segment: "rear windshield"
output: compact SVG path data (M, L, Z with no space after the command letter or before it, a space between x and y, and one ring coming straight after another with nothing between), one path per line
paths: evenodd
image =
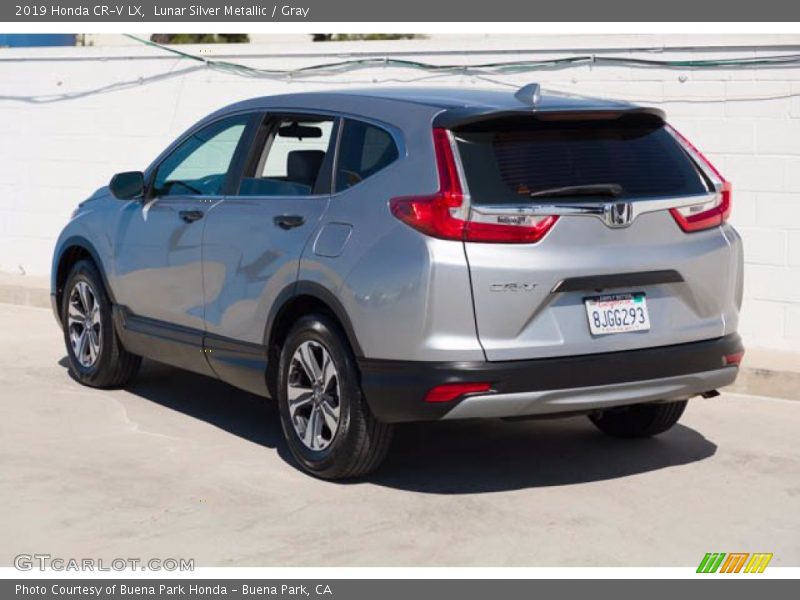
M548 201L546 196L529 197L533 193L571 186L615 186L617 197L634 198L704 194L709 188L691 160L667 131L659 119L624 117L613 120L544 121L532 119L494 122L469 131L459 131L455 134L472 201L477 204L513 204ZM587 200L587 195L575 194L575 201ZM570 197L562 193L559 202L569 201Z

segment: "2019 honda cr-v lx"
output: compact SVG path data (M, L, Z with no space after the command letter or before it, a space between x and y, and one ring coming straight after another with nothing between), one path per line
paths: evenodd
M80 205L57 242L52 273L52 304L63 328L70 369L79 382L100 388L124 385L134 377L143 356L212 377L277 401L289 450L304 469L325 479L357 476L376 468L387 452L393 423L421 420L586 414L601 431L623 438L660 434L678 421L690 396L709 395L735 380L744 348L736 331L742 292L742 248L739 236L726 221L731 207L731 186L696 148L665 122L662 111L624 103L541 92L534 83L516 92L454 89L372 89L273 96L237 103L205 118L180 137L143 172L118 173L108 186Z

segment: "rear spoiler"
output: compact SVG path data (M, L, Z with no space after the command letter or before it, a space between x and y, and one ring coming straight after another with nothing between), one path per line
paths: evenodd
M547 109L527 108L500 110L483 107L464 107L447 109L437 114L433 121L433 127L453 130L480 124L489 121L519 118L529 118L545 121L570 120L612 120L627 116L633 116L637 115L654 117L664 123L666 115L664 111L658 108L637 106L617 108L600 107L594 108L588 106L580 109Z

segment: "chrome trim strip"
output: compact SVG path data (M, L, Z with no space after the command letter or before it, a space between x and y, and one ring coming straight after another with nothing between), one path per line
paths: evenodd
M616 204L630 204L632 214L630 224L642 214L696 205L715 201L717 197L716 191L710 193L679 197L659 198L648 200L616 200L593 202L582 202L517 205L471 206L471 219L478 221L488 218L502 216L513 217L575 216L593 216L606 222L606 216L609 212L609 208Z

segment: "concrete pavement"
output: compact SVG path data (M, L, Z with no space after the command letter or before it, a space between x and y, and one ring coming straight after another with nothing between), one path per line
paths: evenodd
M0 565L7 567L18 553L47 553L63 557L194 557L197 566L347 565L695 566L706 552L774 552L773 566L800 566L800 402L729 394L711 400L692 400L679 426L657 439L625 442L604 437L585 418L511 423L496 421L411 425L398 428L389 459L376 475L355 483L326 483L306 476L292 465L272 404L212 380L149 363L130 390L102 391L83 388L68 377L62 338L49 310L0 304Z

